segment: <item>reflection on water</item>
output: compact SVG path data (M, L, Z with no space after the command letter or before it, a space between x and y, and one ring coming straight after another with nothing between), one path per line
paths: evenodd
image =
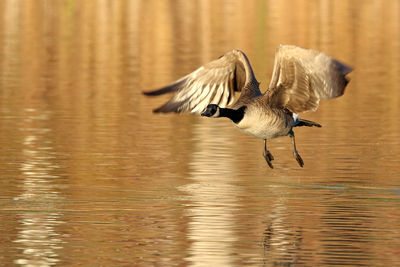
M21 257L14 260L14 264L30 266L47 266L54 265L59 261L57 251L62 248L62 239L56 229L58 224L62 223L61 219L62 213L57 211L58 207L57 203L63 199L54 181L59 177L53 174L57 167L53 162L54 154L51 141L47 137L51 130L45 126L48 119L51 114L48 112L38 111L34 109L24 109L24 127L20 129L23 138L22 147L23 161L20 168L22 176L21 194L13 199L22 204L18 204L19 208L28 210L18 214L18 233L14 242L18 244L16 247L22 251Z
M372 260L373 250L370 249L373 245L373 241L370 237L371 231L374 231L371 226L375 217L368 208L368 207L357 205L351 202L347 202L334 200L332 201L328 201L328 210L325 215L321 217L322 222L326 225L326 236L323 240L324 244L322 252L326 257L322 263L326 264L355 265L363 265L368 266L368 262Z
M189 219L187 236L191 242L188 251L190 255L187 259L194 266L205 266L209 265L224 266L233 266L235 262L233 243L237 241L235 230L235 219L233 210L238 208L237 194L240 194L240 188L232 184L235 180L235 163L233 158L225 158L229 151L229 147L235 146L232 137L221 134L218 123L214 121L203 121L195 126L193 138L192 140L197 148L190 160L190 178L193 182L182 187L181 190L188 193L190 202L186 210ZM203 123L209 124L204 128ZM224 143L226 146L219 146Z
M298 263L300 260L299 255L302 248L302 231L300 227L294 225L287 220L289 211L284 202L284 199L279 198L273 206L269 215L268 226L265 230L263 240L263 245L264 251L263 262L265 266L281 264L289 265Z
M1 0L0 8L0 263L4 265L46 266L53 265L148 266L256 266L293 265L316 266L331 265L398 266L400 262L400 182L399 94L400 75L400 2L396 0L379 1L349 0L338 1L300 0L265 1L217 0L192 1L180 0L97 1L93 0L29 1ZM275 48L282 42L321 50L355 67L345 96L331 101L322 101L318 112L304 114L304 118L322 123L322 129L296 129L296 141L306 166L301 170L292 157L289 137L270 141L269 146L276 159L275 169L270 170L262 157L262 142L237 131L230 122L184 115L155 115L150 111L168 98L144 98L140 91L162 86L186 74L206 62L234 48L246 51L263 89L269 84Z

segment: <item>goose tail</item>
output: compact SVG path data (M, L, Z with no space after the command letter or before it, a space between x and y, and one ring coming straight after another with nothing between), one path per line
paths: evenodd
M311 127L315 126L313 127L322 127L321 125L315 122L311 121L298 118L296 121L295 125L292 127L299 127L304 126Z

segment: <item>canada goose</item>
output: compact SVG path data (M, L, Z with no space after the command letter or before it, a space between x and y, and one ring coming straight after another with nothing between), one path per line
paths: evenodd
M322 127L318 123L298 118L297 113L317 109L320 99L336 98L342 95L349 80L345 77L352 69L324 53L291 45L281 45L277 48L271 82L266 92L262 94L247 57L242 51L234 50L228 52L219 58L204 65L193 72L165 87L156 90L142 93L149 96L155 96L167 93L174 93L173 97L166 103L153 111L165 113L174 112L178 113L189 112L212 118L227 117L241 130L248 134L264 140L264 146L263 155L270 168L274 168L271 162L274 158L267 148L267 140L282 136L290 136L293 146L293 154L301 168L304 164L296 148L293 127L302 126L310 126ZM234 92L241 92L240 96L234 104Z

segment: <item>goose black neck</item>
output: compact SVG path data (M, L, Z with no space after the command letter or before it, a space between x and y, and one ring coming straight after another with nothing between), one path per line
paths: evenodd
M220 112L219 116L222 117L226 117L230 119L235 123L237 124L238 123L243 119L246 107L247 106L242 106L242 107L236 110L235 109L225 108L220 108Z

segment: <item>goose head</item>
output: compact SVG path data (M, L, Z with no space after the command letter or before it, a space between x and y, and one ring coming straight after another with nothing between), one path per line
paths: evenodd
M214 117L215 118L220 117L220 107L218 105L214 104L209 104L206 109L201 115L202 116L210 117Z

